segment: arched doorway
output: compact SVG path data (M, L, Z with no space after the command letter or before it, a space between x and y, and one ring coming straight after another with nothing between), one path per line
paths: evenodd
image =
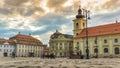
M29 52L28 56L30 57L34 57L34 53L33 52Z
M4 57L7 57L8 56L7 52L5 52L3 53Z
M119 54L119 48L116 47L114 50L115 54Z
M108 48L104 48L104 53L108 53Z
M96 53L95 58L98 58L98 48L95 48L94 51L95 55Z

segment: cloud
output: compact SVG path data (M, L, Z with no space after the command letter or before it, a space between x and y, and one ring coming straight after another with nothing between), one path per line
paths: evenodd
M5 15L12 14L12 10L11 10L7 8L0 8L0 14L1 14Z
M17 9L18 13L20 13L20 15L25 16L31 16L35 14L35 12L39 12L39 14L42 13L44 13L44 10L40 7L33 6L31 7L22 7Z
M48 0L47 5L49 7L50 10L54 9L53 13L54 12L60 15L62 15L67 17L67 16L70 16L76 13L79 7L80 4L80 1L79 0L75 0L75 1L74 0L53 0L52 2L51 0ZM66 4L70 6L65 6ZM69 1L70 1L70 2ZM70 4L70 5L69 4ZM55 6L56 5L56 6Z
M107 13L103 14L105 13L101 14L97 14L91 17L91 20L89 22L89 26L94 26L106 24L112 23L116 23L116 18L117 18L119 22L120 18L120 11L119 13L120 10L112 13Z
M0 29L6 28L7 26L7 25L4 21L0 21Z
M8 14L8 13L12 15L17 13L21 15L22 16L31 16L35 14L35 12L38 12L39 14L43 13L42 14L44 13L44 9L40 6L41 2L42 1L44 0L33 0L35 1L31 0L4 0L4 6L1 6L0 11L0 13L4 14Z
M108 23L115 22L115 19L120 17L119 9L120 4L120 0L83 0L80 1L80 0L1 0L0 5L0 32L1 32L0 36L9 37L10 37L17 34L19 32L29 35L27 34L31 33L33 37L34 35L42 41L43 39L43 42L47 43L49 39L50 35L55 32L56 29L63 33L72 34L73 27L73 23L72 21L75 17L77 13L80 3L82 4L82 7L88 9L86 8L90 8L92 14L91 21L89 21L89 26L101 25L102 24ZM8 21L7 19L8 17ZM46 41L47 39L47 42Z
M67 23L69 23L70 20L65 17L62 15L61 15L54 13L50 13L46 14L46 15L39 18L37 20L38 24L37 22L38 27L40 25L59 25Z
M67 0L51 0L53 1L49 0L47 2L47 7L51 8L55 8L55 9L60 7L64 5L66 1L67 3Z
M103 6L102 4L102 8L105 9L115 9L120 6L120 0L108 0Z
M9 5L16 6L20 6L24 3L28 2L30 0L4 0L5 3Z

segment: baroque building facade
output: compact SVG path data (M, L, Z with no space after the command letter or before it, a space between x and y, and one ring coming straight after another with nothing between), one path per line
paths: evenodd
M53 54L57 57L65 57L70 55L72 51L73 45L73 36L71 36L73 35L63 34L56 30L56 32L51 35L49 42L49 54Z
M34 57L32 56L36 57L40 56L44 51L44 44L43 46L42 42L35 38L30 35L24 35L19 33L19 34L16 35L8 39L15 42L14 46L15 44L15 52L16 56L21 57L29 57L27 56Z
M88 27L88 43L89 55L91 56L106 57L111 56L116 57L120 57L120 23L112 23L114 24L109 24L103 25L92 27ZM78 14L77 16L76 14L76 19L73 20L74 27L72 28L74 28L73 33L74 35L73 44L74 49L73 50L76 54L76 51L80 51L82 55L86 55L86 21L84 15L81 13L83 13L81 9L79 7Z
M14 42L13 41L2 38L0 38L0 57L11 57L13 52L14 52Z
M99 57L120 57L120 22L116 22L111 24L102 25L91 27L87 27L88 31L88 49L90 57L96 56ZM67 55L65 54L70 54L66 56L68 56L70 55L71 52L74 52L71 54L78 54L86 56L86 24L87 26L86 21L85 16L84 16L81 8L78 9L78 14L77 14L75 19L73 21L73 38L72 36L67 38L66 38L64 34L60 33L57 31L53 34L51 35L49 43L49 53L52 53L57 56L65 56ZM73 51L65 51L68 49L66 48L70 48L70 45L68 46L65 45L70 43L72 48L71 50ZM69 39L69 43L68 41Z

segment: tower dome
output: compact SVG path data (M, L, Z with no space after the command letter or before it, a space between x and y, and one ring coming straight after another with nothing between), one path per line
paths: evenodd
M82 14L82 10L79 5L78 14L77 16L76 14L76 18L83 18L85 16Z

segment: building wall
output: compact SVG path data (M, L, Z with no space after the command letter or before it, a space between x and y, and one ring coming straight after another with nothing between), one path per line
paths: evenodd
M73 22L74 26L72 27L74 28L73 31L74 37L82 31L82 29L86 28L86 22L85 18L81 18L79 19L74 19Z
M115 57L119 56L120 58L120 53L119 54L115 54L115 50L113 49L118 48L120 49L120 34L114 34L112 35L107 35L101 36L91 37L87 38L90 40L88 40L88 44L89 48L90 56L96 56L96 53L94 51L95 48L98 48L98 56L101 57L110 56L110 55L114 57ZM81 50L83 55L86 55L86 38L80 38L78 39L74 39L74 53L75 51L77 46L79 46L79 50ZM104 52L104 48L108 48L108 53L106 53ZM115 39L118 39L118 42L115 43ZM97 37L97 45L95 42L96 38ZM104 43L104 40L107 40L107 43ZM79 41L79 45L78 43ZM120 52L120 50L118 51Z
M6 42L7 43L1 44L0 45L0 57L4 57L4 53L8 53L7 54L8 57L12 56L12 52L14 51L14 45L12 45Z
M65 56L69 56L71 54L69 54L72 49L73 43L71 38L66 38L63 36L59 36L58 38L54 39L50 39L49 45L50 43L49 48L49 54L53 54L58 57ZM71 50L70 48L71 46Z
M28 45L18 44L17 45L17 56L29 56L29 53L34 53L35 58L36 57L39 57L41 53L42 51L43 53L43 46Z

